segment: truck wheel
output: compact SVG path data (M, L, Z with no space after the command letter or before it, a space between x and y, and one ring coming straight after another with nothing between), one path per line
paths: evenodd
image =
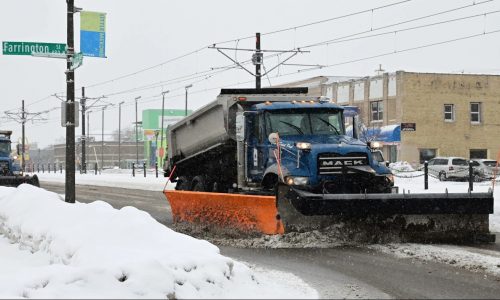
M185 176L180 176L177 181L177 183L175 189L177 190L181 190L188 191L190 186L190 180Z
M39 179L38 179L37 175L33 175L28 182L30 184L37 187L40 187Z
M194 191L203 191L203 192L207 191L207 186L206 181L204 177L200 175L193 178L191 185L191 190Z
M447 180L446 175L444 172L440 172L442 173L439 173L439 180L441 181L445 181Z

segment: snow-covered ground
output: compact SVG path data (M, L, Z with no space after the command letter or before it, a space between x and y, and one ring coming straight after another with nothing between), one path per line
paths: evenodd
M114 186L124 188L162 191L167 183L167 178L159 176L157 179L153 174L149 174L145 177L137 175L133 178L130 171L124 171L127 173L117 173L113 169L98 175L90 174L76 174L76 183L82 185ZM429 190L424 190L424 181L423 172L418 171L410 172L411 166L401 163L396 165L394 169L404 171L400 173L395 172L395 185L399 187L400 193L405 192L417 193L444 192L447 188L450 193L455 192L468 192L468 182L455 182L451 181L441 182L433 177L429 177ZM494 232L500 232L500 182L497 181L494 191L495 205L494 210L494 214L490 216L490 230ZM56 173L36 173L39 177L41 181L62 183L65 179L64 174ZM490 188L493 189L491 180L479 183L474 183L474 192L487 192ZM165 189L173 189L176 185L169 182Z
M121 170L124 172L117 172L117 170L109 169L111 170L104 170L103 173L95 175L92 171L87 174L81 174L77 173L75 177L76 184L83 185L109 186L132 189L136 189L156 191L162 191L167 183L167 179L160 173L158 178L152 173L147 173L145 178L142 172L137 172L135 177L132 176L132 170ZM63 183L65 179L65 173L49 173L35 173L41 181L50 182L58 182ZM176 185L170 182L166 188L168 189L173 189Z
M473 247L465 246L441 245L401 244L391 244L387 245L374 245L370 247L379 251L390 254L397 256L395 257L417 259L425 261L437 261L473 271L482 271L500 277L500 252ZM421 171L407 173L410 169L400 166L403 173L394 172L398 177L395 178L395 185L400 186L400 193L403 189L407 192L415 193L436 192L444 192L446 188L450 192L467 192L469 186L468 182L443 182L431 177L429 179L429 190L424 190L424 178ZM500 182L495 181L494 198L494 214L490 215L490 231L500 233ZM486 192L494 187L492 180L479 183L474 183L473 192ZM406 176L409 178L401 178L400 176Z
M500 276L500 252L487 250L474 247L442 245L396 244L369 246L384 253L390 253L399 257L406 257L414 259L439 261L471 270L483 270L488 273ZM399 187L400 192L422 193L437 192L445 192L446 188L450 192L468 192L468 182L441 182L435 178L429 177L429 190L424 190L424 178L421 171L407 172L412 170L411 166L403 164L398 164L393 168L402 172L396 172L395 185ZM309 247L333 247L341 244L318 232L292 234L284 237L278 236L266 236L261 238L236 241L230 241L231 246L235 244L247 247L269 247L273 248L302 246ZM157 179L153 176L133 178L130 174L117 174L83 175L77 174L77 184L84 184L109 185L127 188L141 188L151 190L162 190L167 178ZM496 180L494 192L494 214L490 215L490 231L500 233L500 182ZM478 183L474 183L474 192L486 192L494 187L491 181ZM57 174L46 174L39 174L42 181L54 181L63 182L65 175ZM166 188L173 188L174 184L169 184Z
M73 204L65 203L57 194L28 185L22 185L17 188L0 187L0 298L317 298L318 293L292 274L261 269L252 269L241 263L220 255L218 248L208 242L177 233L160 224L148 214L133 207L127 207L117 210L101 200L88 204L79 203Z

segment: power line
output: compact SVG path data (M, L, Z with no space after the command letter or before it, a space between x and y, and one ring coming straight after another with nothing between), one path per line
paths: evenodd
M498 33L500 33L500 29L492 31L471 35L428 44L418 46L379 54L375 55L351 60L328 65L325 66L312 68L299 70L295 72L290 72L285 74L273 76L269 78L279 78L297 74L298 73L307 72L319 69L329 68L333 67L367 60L382 57L426 48L460 41L482 36ZM191 92L191 94L196 94L209 91L237 85L252 83L254 80L249 80L251 81L238 82L221 86L194 91ZM144 101L141 101L141 104L157 101L161 98L158 94L157 96L153 96L144 98ZM174 95L171 95L165 98L170 99L184 95L182 94L178 94ZM129 106L134 104L133 102L127 103L123 106Z
M307 48L330 44L330 43L352 37L367 33L401 25L433 17L468 8L491 2L496 0L486 0L481 2L471 4L447 10L442 11L428 15L407 20L387 25L376 28L351 34L321 42L316 43L300 47L297 48L301 49L305 49ZM479 14L482 15L484 14Z
M328 22L345 18L357 15L371 12L398 5L412 1L413 0L406 0L398 2L389 4L373 8L360 11L344 15L331 18L319 21L309 23L301 25L278 30L262 34L263 35L270 35L287 31L294 30L302 28L319 24ZM492 1L494 0L489 0Z
M382 36L392 34L408 31L429 27L460 21L461 21L478 17L482 17L487 15L499 13L500 9L495 11L492 11L464 17L452 19L447 20L438 22L425 24L417 26L400 29L395 30L371 35L367 35L359 37L349 38L344 39L344 37L315 44L303 47L300 49L326 45L335 44L364 39L369 38Z
M333 67L367 60L396 54L430 47L440 45L451 43L464 40L496 33L500 33L500 29L462 37L443 41L414 47L383 53L367 57L360 58L346 61L338 63L317 67L299 70L295 72L290 72L281 76L287 76L303 72L313 71L314 70Z
M120 76L112 79L97 83L86 85L87 88L90 88L102 85L133 76L165 65L181 59L191 55L196 54L203 50L207 48L215 45L244 40L255 37L253 36L244 37L215 43L202 47L184 54L152 66L141 69L137 71ZM261 35L270 35L287 31L294 30L315 25L333 21L365 13L383 9L402 4L413 0L404 0L398 2L359 11L331 18L309 23L264 33Z
M203 47L149 67L111 79L105 81L92 84L87 86L88 88L100 86L106 84L130 77L167 64L198 53L210 46L232 42L238 42L245 39L254 38L254 36L250 36L214 43L209 46ZM371 12L406 3L413 0L405 0L381 6L363 10L327 19L304 24L281 29L261 34L263 35L270 35L292 30L295 30L324 23L365 13ZM467 5L437 13L401 22L370 30L373 31L414 21L462 9L493 1L495 0L488 0L477 3L475 1L472 5ZM50 98L50 95L41 99L29 104L29 106L42 102ZM158 82L158 87L167 84L169 80L166 83ZM123 94L126 92L121 92L119 93L112 93L107 95L114 95ZM147 86L144 86L135 91L145 90ZM336 39L343 39L354 35L349 35ZM126 91L128 92L133 93L135 90L131 89ZM191 75L186 75L186 81L191 80L187 78ZM300 48L311 47L314 45L309 45ZM359 35L366 32L365 32L354 34ZM201 74L194 78L200 78ZM330 41L324 41L323 43L327 43ZM151 88L153 88L154 84L151 84Z
M374 11L379 10L393 6L399 5L413 0L405 0L381 6L363 10L347 14L326 19L299 25L285 28L261 34L261 36L270 35L298 29L311 26L342 19ZM222 42L214 43L213 45L223 44L233 42L254 38L256 36L252 35L253 36L248 36L230 40L227 40Z

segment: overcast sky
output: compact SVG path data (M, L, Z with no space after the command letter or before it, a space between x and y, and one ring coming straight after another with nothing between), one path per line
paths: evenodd
M263 79L263 87L321 75L330 76L371 76L379 65L389 73L399 70L423 72L500 74L500 31L500 9L500 0L439 0L382 1L366 0L255 0L251 1L233 0L146 0L142 1L120 0L76 0L75 5L89 11L107 12L106 58L84 58L83 66L76 70L76 97L81 95L80 87L86 86L87 97L108 96L104 100L115 105L105 111L105 134L109 134L118 128L118 102L125 101L122 112L122 127L130 126L135 119L134 98L141 95L138 109L161 108L161 92L168 90L166 108L184 109L184 85L193 84L189 94L189 109L196 109L213 100L221 87L254 87L253 76L240 69L219 69L232 65L231 61L215 50L206 47L215 43L221 47L255 48L255 40L251 37L257 32L262 32L262 49L292 50L298 48L309 51L296 56L287 63L324 66L313 70L305 66L283 66L276 69ZM51 110L45 122L28 123L26 129L28 139L44 147L64 138L66 130L60 126L60 100L49 95L65 93L65 61L60 59L0 55L0 129L12 129L16 140L20 133L21 125L4 119L4 111L18 111L24 98L29 112ZM66 42L66 0L0 0L0 41ZM101 110L91 114L91 132L100 140L101 126ZM267 71L286 58L287 54L265 58L265 66ZM225 51L229 56L242 62L252 57L250 52ZM75 18L75 49L79 50L79 14ZM354 15L308 26L303 25L350 14ZM353 34L357 39L339 43L338 39ZM333 43L312 47L305 46L336 39ZM447 41L483 34L485 35L452 42ZM361 59L389 53L393 54L365 60ZM189 53L193 53L181 59L168 61ZM270 34L265 34L287 28L292 29ZM445 42L446 43L422 48L418 47ZM438 25L429 25L444 21L451 21ZM384 8L375 8L395 4Z

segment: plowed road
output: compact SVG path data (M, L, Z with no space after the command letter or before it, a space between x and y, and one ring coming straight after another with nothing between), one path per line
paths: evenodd
M455 299L488 298L500 298L500 279L480 272L473 272L439 263L422 262L417 260L397 258L367 249L343 247L328 249L245 249L229 247L221 247L222 254L257 266L294 273L317 290L322 298L451 298ZM115 207L133 206L148 212L158 221L168 226L173 223L169 206L161 192L156 192L108 187L86 186L77 186L77 199L81 202L91 202L97 200L103 200ZM42 182L42 187L60 194L64 193L64 185L60 184ZM492 247L499 249L497 244Z

